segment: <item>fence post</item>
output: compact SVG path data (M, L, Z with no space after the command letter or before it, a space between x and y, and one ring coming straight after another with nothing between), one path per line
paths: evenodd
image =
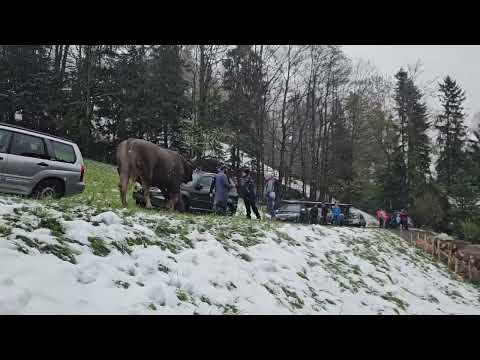
M452 250L452 246L451 242L450 242L447 247L448 254L447 267L450 271L451 269L451 264Z
M441 244L440 239L437 239L437 258L438 262L441 262Z
M473 255L472 257L471 255L468 262L468 278L471 283L473 279L472 268L472 263L474 259Z
M459 275L458 274L458 258L456 257L454 257L454 270L455 274Z

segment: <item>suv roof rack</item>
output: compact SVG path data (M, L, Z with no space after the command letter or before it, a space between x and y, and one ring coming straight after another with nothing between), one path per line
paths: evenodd
M317 204L318 205L335 205L335 203L329 202L318 202L314 201L296 200L282 200L283 203L292 204L298 204L313 205ZM351 207L354 205L347 203L338 203L339 206L347 207Z
M14 124L7 123L3 122L0 122L0 125L3 126L14 128L21 130L28 131L34 133L36 133L42 135L47 136L58 139L70 142L74 142L73 140L63 137L61 137L43 132L36 130L31 129Z

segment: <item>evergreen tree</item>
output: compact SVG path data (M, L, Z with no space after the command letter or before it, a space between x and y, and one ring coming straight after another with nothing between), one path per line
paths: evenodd
M410 86L411 90L410 94L412 102L408 120L408 137L407 170L407 185L409 197L409 205L413 205L417 197L424 192L428 181L430 177L430 139L426 132L429 128L429 124L427 120L427 109L426 105L422 100L423 95L410 79Z
M456 181L458 171L463 165L465 157L464 151L464 147L466 139L466 127L464 124L464 116L462 104L465 99L465 94L456 81L447 76L442 83L439 84L440 100L444 111L436 118L435 127L438 131L437 143L440 150L440 154L436 168L438 177L437 181L444 186L450 195L451 187Z
M399 177L398 181L401 189L399 195L400 199L400 203L402 207L414 204L414 200L425 188L430 173L429 169L430 163L429 150L430 152L430 141L426 132L429 128L429 124L427 120L427 108L425 104L422 100L423 95L408 74L402 68L396 75L397 82L395 90L395 95L396 109L398 117L398 124L399 148L393 159L394 176Z

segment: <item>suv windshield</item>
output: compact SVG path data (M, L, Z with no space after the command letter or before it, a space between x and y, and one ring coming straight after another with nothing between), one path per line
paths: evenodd
M197 182L197 185L201 185L204 188L210 188L210 187L212 183L213 177L209 176L203 176L199 178Z

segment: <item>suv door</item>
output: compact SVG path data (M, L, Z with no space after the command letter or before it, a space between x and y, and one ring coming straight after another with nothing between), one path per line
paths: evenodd
M5 172L7 167L8 161L8 150L12 136L12 132L4 129L0 129L0 191L4 191L4 192L8 191L6 184L6 176Z
M209 211L213 211L213 198L210 198L210 190L211 184L214 179L213 176L207 175L202 175L195 181L192 187L192 193L190 197L190 207L192 208L205 210Z
M8 191L16 192L24 194L30 194L33 188L36 184L36 177L39 173L48 169L50 163L45 140L41 137L31 135L14 131L10 146L7 165L5 171L6 180L5 185Z

